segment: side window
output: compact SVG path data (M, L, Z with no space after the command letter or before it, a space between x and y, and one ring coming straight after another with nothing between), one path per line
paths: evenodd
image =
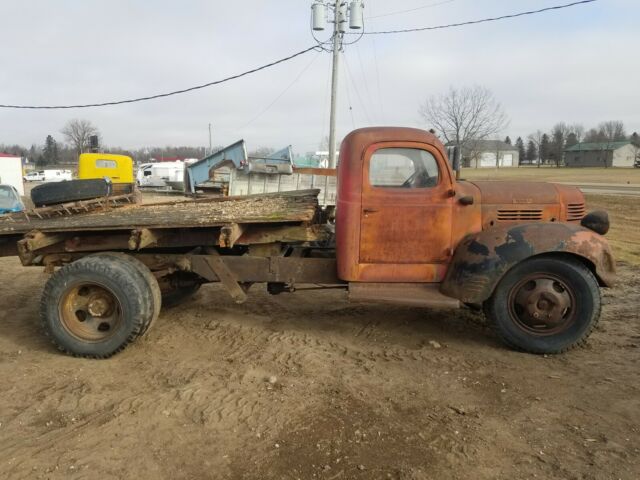
M371 157L369 167L369 181L372 187L401 188L429 188L434 187L438 184L439 174L437 163L432 154L424 150L412 148L383 148L375 151Z
M117 168L117 164L115 161L111 160L96 160L95 164L96 168L108 168L113 169Z

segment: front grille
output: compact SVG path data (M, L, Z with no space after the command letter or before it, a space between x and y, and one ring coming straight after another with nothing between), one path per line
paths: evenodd
M541 209L502 209L497 211L497 221L534 221L542 219L543 213Z
M567 207L567 221L576 221L581 220L584 216L586 212L585 205L584 203L570 203Z

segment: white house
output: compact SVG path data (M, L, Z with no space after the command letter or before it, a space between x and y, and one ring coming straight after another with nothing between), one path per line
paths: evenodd
M498 140L475 140L462 150L462 165L465 167L480 168L501 167L517 167L520 161L517 147Z
M22 161L21 157L5 153L0 153L0 184L6 184L11 185L16 188L20 195L24 195Z

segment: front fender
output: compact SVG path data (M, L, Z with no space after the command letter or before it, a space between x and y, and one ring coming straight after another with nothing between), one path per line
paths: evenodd
M457 247L441 287L441 292L465 303L481 303L490 297L496 285L507 271L518 263L528 258L545 253L563 252L572 254L587 260L594 268L599 281L607 286L612 286L615 275L615 262L608 243L604 237L576 224L541 222L494 228L467 236Z

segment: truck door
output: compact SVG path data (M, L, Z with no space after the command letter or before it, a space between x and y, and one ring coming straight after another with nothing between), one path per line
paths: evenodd
M452 221L452 182L443 157L437 149L427 144L402 142L376 144L366 149L363 170L359 261L362 280L384 282L437 282L442 280L450 254Z

